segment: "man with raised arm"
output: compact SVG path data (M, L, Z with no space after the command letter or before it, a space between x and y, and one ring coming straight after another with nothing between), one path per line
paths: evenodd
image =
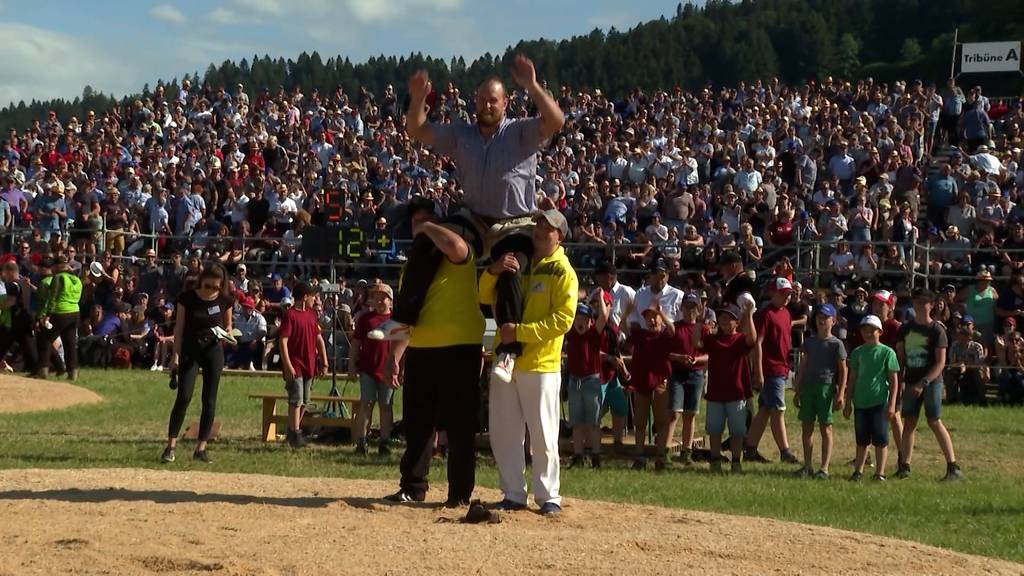
M474 253L493 258L511 252L519 263L518 272L504 271L497 280L494 313L497 325L520 324L523 310L523 297L519 274L528 271L533 250L531 238L532 217L536 210L536 191L537 153L564 124L564 115L554 100L538 83L533 62L520 54L515 60L512 75L517 84L527 92L539 111L538 117L514 119L505 116L509 98L502 80L492 77L481 83L476 92L476 124L437 124L428 121L426 100L431 91L431 83L425 71L419 71L409 81L410 103L406 121L409 138L432 147L437 154L452 157L457 165L459 180L463 188L465 209L449 215L444 225L464 238L474 249ZM441 255L433 249L433 240L419 233L408 252L402 286L396 298L391 321L368 334L368 338L396 340L407 338L410 326L417 324L420 312L426 301L429 287L441 262ZM494 375L504 382L510 382L515 358L523 353L521 342L501 343L495 351Z

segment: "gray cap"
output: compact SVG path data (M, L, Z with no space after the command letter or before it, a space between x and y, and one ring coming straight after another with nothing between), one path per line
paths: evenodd
M559 211L555 209L549 209L538 213L534 219L536 221L542 218L553 227L559 230L563 239L569 235L569 229L567 221L564 215Z

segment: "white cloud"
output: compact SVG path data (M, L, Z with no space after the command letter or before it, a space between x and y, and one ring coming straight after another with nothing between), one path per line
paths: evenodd
M126 73L119 60L112 57L113 52L101 50L87 41L56 32L20 23L0 22L0 37L4 38L4 57L0 59L0 78L5 79L0 85L0 105L21 100L60 98L73 98L81 93L84 86L89 85L100 91L122 93L141 88L138 78Z
M462 4L462 0L390 0L386 1L376 0L346 0L346 5L356 19L362 22L378 22L414 12L420 12L443 11L448 12L459 8Z
M241 23L241 18L236 12L230 9L222 7L218 7L209 13L208 18L213 22L217 24L228 25Z
M285 4L279 0L234 0L233 4L244 10L250 11L258 14L265 15L278 16L283 15L285 11ZM300 5L300 2L295 3Z
M184 24L188 21L186 17L177 7L167 3L155 6L150 10L149 14L156 19L175 24Z

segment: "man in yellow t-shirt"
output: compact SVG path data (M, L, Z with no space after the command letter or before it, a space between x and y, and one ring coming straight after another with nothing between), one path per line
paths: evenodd
M447 432L448 444L447 472L448 494L445 507L468 506L475 484L475 436L479 428L480 377L482 365L482 344L485 322L478 306L473 305L477 300L477 280L474 254L465 241L452 231L437 224L432 201L415 199L410 206L414 234L425 234L445 257L431 283L416 325L411 327L409 341L393 340L385 368L385 381L396 389L404 379L403 413L407 446L400 462L401 478L399 491L385 498L394 502L417 502L425 500L435 430L441 428Z
M525 509L528 495L525 479L524 428L529 430L533 459L533 493L543 515L552 516L561 512L558 445L561 372L561 355L563 340L575 317L579 287L578 278L561 245L568 233L566 218L556 210L548 210L536 215L532 237L534 252L529 269L521 275L524 310L521 324L505 323L500 326L497 341L501 343L522 342L524 351L516 360L510 383L494 376L490 379L489 402L489 429L491 446L499 472L499 482L504 498L495 508L504 510ZM496 286L499 275L507 271L519 271L519 262L513 254L506 254L489 267L480 279L480 303L494 306L496 296Z

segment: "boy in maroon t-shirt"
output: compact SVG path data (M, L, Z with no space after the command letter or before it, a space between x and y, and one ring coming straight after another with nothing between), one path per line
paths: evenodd
M381 283L370 286L367 293L369 309L358 317L350 346L349 371L349 378L358 381L360 386L360 408L356 417L355 430L357 441L355 450L357 454L366 454L366 448L369 419L375 404L379 406L380 414L380 438L378 446L378 454L385 455L390 453L390 437L393 418L393 399L394 389L385 381L384 374L386 361L390 352L391 342L387 340L375 340L368 338L368 333L390 320L393 297L393 291L389 285Z
M322 336L317 316L313 309L317 295L316 289L304 282L297 285L293 293L295 305L284 312L279 331L279 345L281 357L282 372L289 403L289 425L287 435L289 444L294 448L301 448L305 443L301 430L301 421L310 397L314 377L326 375L328 362L325 342Z
M667 422L667 429L663 436L666 445L659 447L667 452L667 445L673 437L676 423L681 417L683 421L681 443L681 462L686 465L692 464L692 445L694 433L693 425L703 393L707 355L694 348L693 332L697 327L697 309L700 303L700 296L692 292L684 298L682 310L682 319L674 323L675 345L670 357L672 364L672 375L669 380L669 412ZM701 324L706 336L708 335L707 327Z
M567 358L568 378L567 382L568 396L569 423L573 431L573 456L567 468L583 465L584 461L584 451L588 444L591 451L591 463L593 468L600 468L601 436L600 419L603 400L602 391L602 347L609 312L601 297L595 299L596 309L583 303L578 304L573 325L565 337L565 347Z
M653 406L654 426L658 436L657 445L663 447L666 443L661 437L667 430L666 424L668 407L667 380L671 373L669 354L673 351L675 337L672 321L664 313L656 300L642 315L649 329L634 327L629 336L629 343L632 348L631 378L628 386L634 393L635 443L636 455L632 468L639 471L647 467L644 452L646 444L648 419ZM665 453L656 454L655 471L663 471L666 467Z
M760 383L761 389L758 398L759 409L751 421L744 449L744 461L767 462L766 458L759 453L758 446L765 430L770 424L773 437L779 450L782 462L795 464L799 462L790 449L784 419L786 406L785 386L790 370L790 357L792 349L792 318L787 306L793 291L792 283L782 276L771 280L768 285L771 300L769 305L756 312L755 320L761 357L760 366L753 366L755 384Z
M757 333L753 319L753 307L748 303L742 311L734 304L727 304L718 311L718 333L704 338L703 322L705 317L703 302L697 312L697 325L693 332L694 348L706 352L708 356L708 381L705 394L706 404L706 431L709 436L711 469L712 473L722 473L721 451L722 447L722 435L727 422L730 434L730 449L732 453L732 473L741 473L741 457L744 437L746 433L747 398L751 396L749 353L757 343Z

